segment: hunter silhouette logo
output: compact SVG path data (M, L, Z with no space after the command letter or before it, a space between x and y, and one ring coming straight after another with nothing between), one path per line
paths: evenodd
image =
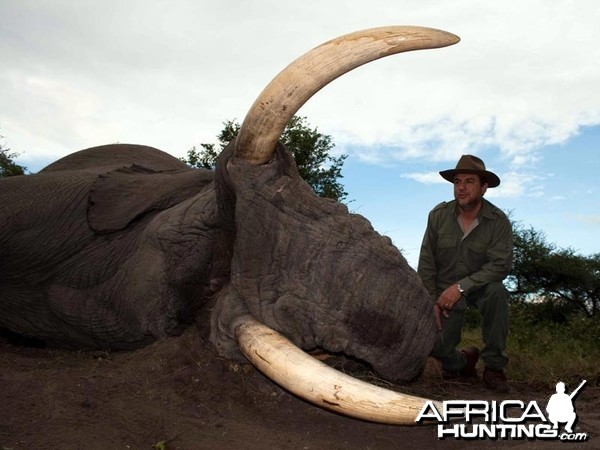
M556 385L556 393L551 395L546 406L546 416L536 401L525 402L520 400L489 401L479 400L454 400L439 402L427 401L416 418L417 424L426 421L436 421L438 438L475 439L540 439L547 440L558 439L562 441L587 441L588 433L572 431L577 418L573 402L587 381L583 380L571 394L567 394L565 383L559 381ZM564 423L564 431L560 432L560 423Z
M556 385L556 393L551 396L548 402L546 409L549 419L553 424L553 429L558 429L559 422L567 423L564 428L567 433L573 433L572 428L577 418L573 404L573 400L587 381L588 380L583 380L581 384L569 395L565 393L565 383L559 381Z

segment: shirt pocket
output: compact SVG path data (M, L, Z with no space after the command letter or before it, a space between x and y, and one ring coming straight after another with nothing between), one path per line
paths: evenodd
M473 241L471 242L466 242L465 245L467 251L467 255L468 264L472 270L479 270L484 264L488 262L487 251L488 245L483 242Z
M456 259L458 247L458 243L456 237L451 235L439 234L437 241L437 249L438 265L442 264L440 265L443 267L453 264Z

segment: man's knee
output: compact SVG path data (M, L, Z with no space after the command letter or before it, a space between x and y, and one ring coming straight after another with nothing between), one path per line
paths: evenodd
M477 305L481 312L487 311L493 314L496 312L500 313L500 311L507 313L508 309L509 292L508 291L502 282L491 282L482 287L478 293Z
M499 298L508 301L508 297L509 295L508 291L502 282L490 282L483 287L483 295L487 297Z
M502 282L492 282L487 284L481 288L480 297L483 301L491 301L495 304L505 306L503 305L508 305L509 294L508 291Z

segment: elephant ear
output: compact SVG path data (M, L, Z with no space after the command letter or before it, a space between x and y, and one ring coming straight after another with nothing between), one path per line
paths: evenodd
M152 211L164 210L180 203L196 194L214 179L211 171L189 169L159 172L134 164L128 167L120 168L99 176L92 186L89 194L88 211L88 224L96 233L105 234L123 229L133 221Z

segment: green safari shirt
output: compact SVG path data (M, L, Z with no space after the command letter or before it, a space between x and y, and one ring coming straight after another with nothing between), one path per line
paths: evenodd
M501 281L509 275L512 265L512 254L513 250L512 229L510 222L502 211L484 198L483 205L477 218L475 227L465 234L459 223L457 201L443 202L438 205L430 212L419 258L418 273L427 289L436 301L442 291L452 284L459 283L467 295L490 282Z

